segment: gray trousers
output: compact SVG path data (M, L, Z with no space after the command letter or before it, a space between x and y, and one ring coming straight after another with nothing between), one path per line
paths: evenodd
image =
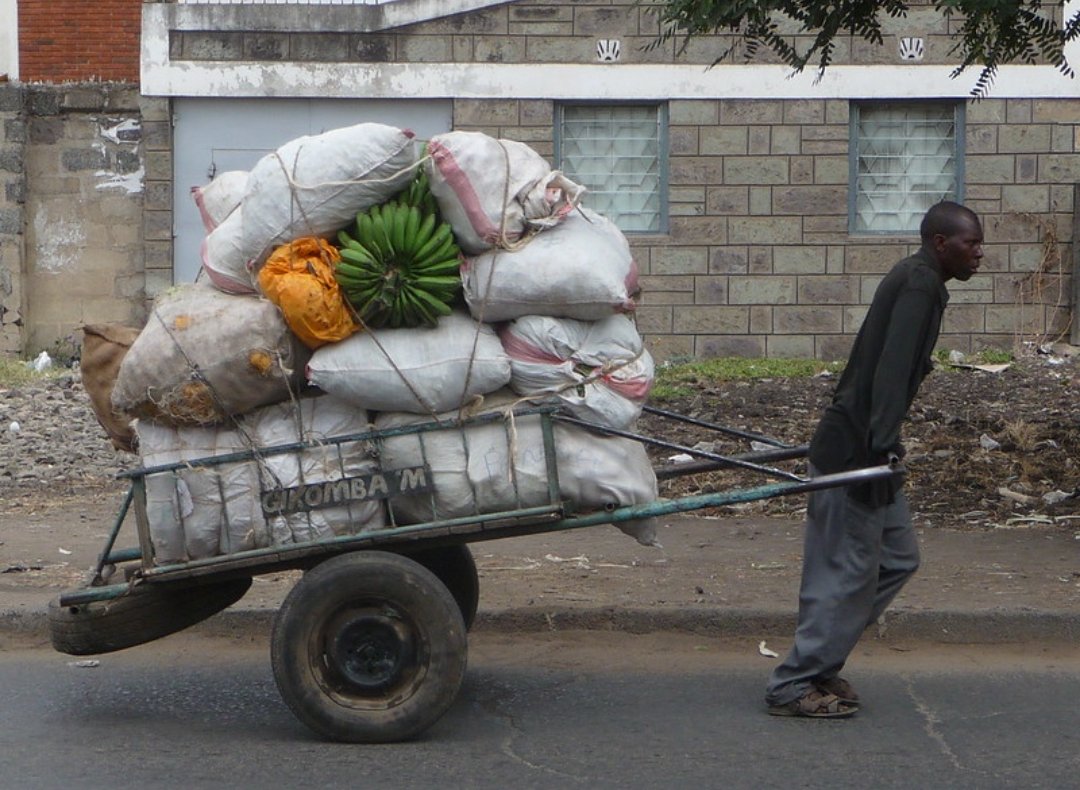
M777 705L789 703L811 690L813 683L837 676L867 626L874 623L919 566L919 552L908 505L902 492L897 493L894 504L872 509L850 498L844 486L809 493L797 630L794 644L783 662L773 672L766 687L766 704Z

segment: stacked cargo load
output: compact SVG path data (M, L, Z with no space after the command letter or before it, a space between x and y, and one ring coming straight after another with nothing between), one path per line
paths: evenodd
M207 230L200 278L162 293L119 367L110 397L114 415L132 420L142 466L160 470L147 476L147 508L156 563L167 563L354 534L391 526L464 518L543 504L550 495L538 416L519 416L520 407L545 404L580 420L555 423L556 494L575 512L646 503L657 498L656 479L640 442L589 428L632 429L652 383L653 365L633 322L638 274L627 240L613 223L582 205L584 191L524 144L472 132L449 132L421 144L403 129L368 123L290 141L258 162L250 173L233 171L192 192ZM623 529L646 545L656 541L651 521L624 523ZM497 416L479 424L472 416Z

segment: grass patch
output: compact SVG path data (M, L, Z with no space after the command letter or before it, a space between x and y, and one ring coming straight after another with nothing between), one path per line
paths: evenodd
M1011 363L1014 359L1014 354L1010 351L999 349L985 349L976 354L977 364L1002 364Z
M0 358L0 389L8 389L36 382L49 380L70 374L71 370L61 367L54 366L42 372L35 371L31 366L24 361L16 359Z
M779 378L802 378L816 375L825 371L837 373L843 369L844 362L827 363L818 360L726 357L699 361L669 363L658 366L650 400L661 401L692 396L698 387L707 386L712 382L738 380L753 380Z
M985 365L1008 364L1015 360L1015 356L1012 351L1002 349L986 348L974 353L960 355L960 362L964 365ZM946 370L956 369L954 363L951 359L952 351L940 347L934 355L936 361Z

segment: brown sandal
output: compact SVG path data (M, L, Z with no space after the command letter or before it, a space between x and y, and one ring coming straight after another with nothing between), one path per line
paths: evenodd
M850 682L837 676L825 680L819 681L814 684L816 689L825 694L830 694L835 696L843 703L850 706L857 706L861 703L859 695L855 690Z
M770 715L794 717L823 718L839 718L850 717L856 713L857 708L845 703L833 694L824 693L818 690L811 690L799 698L789 703L778 705L770 705L767 710Z

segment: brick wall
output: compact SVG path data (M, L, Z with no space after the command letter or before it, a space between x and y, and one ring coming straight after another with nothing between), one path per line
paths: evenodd
M24 82L56 82L93 80L139 82L141 0L18 0L20 79Z

